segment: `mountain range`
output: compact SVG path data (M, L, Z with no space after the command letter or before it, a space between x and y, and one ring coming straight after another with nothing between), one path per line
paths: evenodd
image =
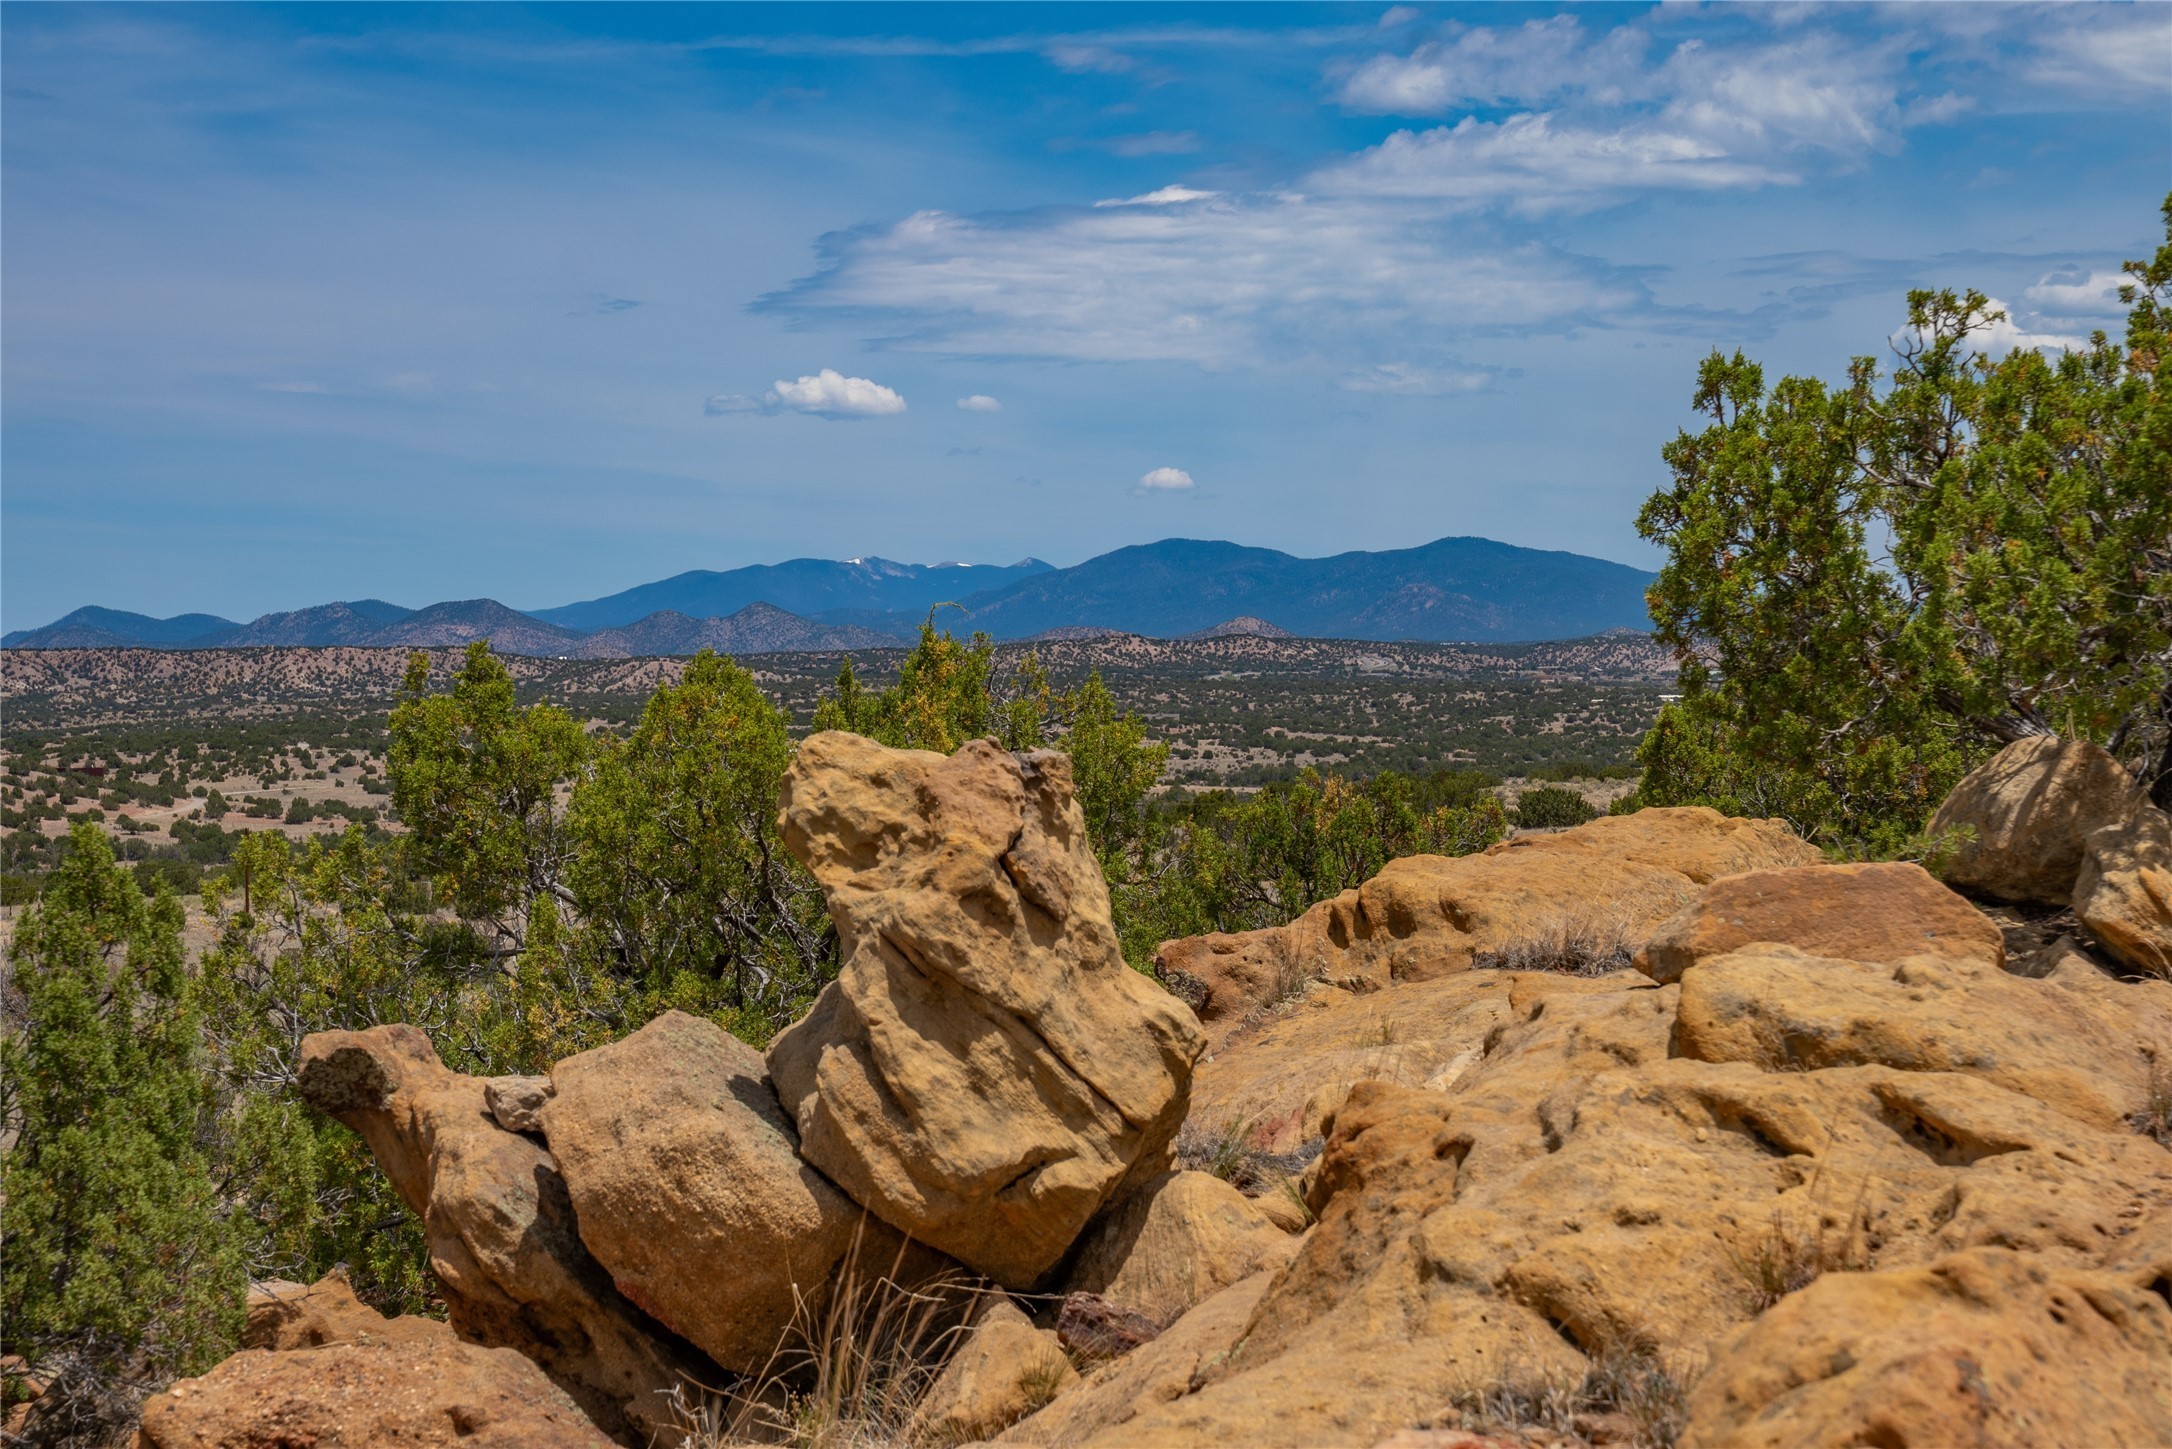
M42 627L0 636L5 648L145 647L175 649L324 645L431 647L488 638L504 653L594 658L693 653L703 647L738 653L881 648L907 641L931 608L956 603L959 623L1006 640L1105 631L1168 637L1232 632L1375 640L1514 642L1583 637L1615 629L1648 629L1644 596L1651 574L1606 560L1458 536L1407 549L1306 558L1224 542L1174 539L1119 549L1065 569L1030 558L1009 566L901 564L873 557L836 561L804 559L726 571L693 571L601 598L523 613L490 599L444 602L415 611L375 599L325 604L239 623L203 613L164 619L91 606Z

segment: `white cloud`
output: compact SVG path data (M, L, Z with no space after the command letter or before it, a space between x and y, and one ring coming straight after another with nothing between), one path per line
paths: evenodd
M1002 412L1002 404L996 399L987 395L975 394L957 400L956 407L961 410L973 412Z
M1415 7L1401 4L1389 7L1378 19L1377 28L1385 30L1399 27L1419 18L1421 12Z
M2085 339L2077 336L2029 330L2017 324L2005 304L1994 298L1989 300L1992 307L2008 314L1973 335L1971 340L1982 353L1995 356L2026 348L2049 351L2080 350L2087 345Z
M2042 17L2031 38L2036 52L2026 70L2030 80L2077 91L2111 91L2127 95L2164 96L2172 69L2172 7L2157 5L2124 6L2067 6Z
M1199 190L1173 184L1144 194L1124 199L1106 199L1093 203L1097 207L1162 206L1175 205L1214 198L1221 194L1213 191Z
M1649 310L1650 295L1638 278L1541 243L1509 240L1479 223L1453 225L1431 210L1370 198L1268 194L1218 197L1180 206L1068 208L981 218L923 211L887 229L839 234L825 241L826 266L790 291L764 299L764 308L805 318L827 314L854 321L882 314L888 345L962 355L1032 356L1095 361L1184 361L1211 367L1253 366L1299 356L1325 356L1351 367L1380 355L1383 336L1438 347L1443 337L1482 328L1543 332Z
M1998 319L1973 331L1968 338L1969 350L1987 356L2002 356L2019 349L2033 349L2045 351L2080 350L2088 345L2085 339L2078 336L2032 330L2015 322L2010 307L1996 298L1986 298L1989 309L2002 314ZM1893 334L1890 340L1895 347L1904 349L1921 341L1924 333L1917 329L1904 327Z
M1406 55L1380 54L1360 64L1344 78L1339 98L1347 108L1371 114L1432 115L1460 107L1539 104L1575 92L1594 92L1611 101L1634 83L1649 38L1639 27L1620 26L1593 40L1573 16L1557 16L1502 29L1455 27L1445 39L1423 43Z
M815 374L792 381L777 380L765 400L772 406L813 414L836 417L861 417L897 414L906 410L906 402L897 391L867 379L847 376L826 367Z
M1632 129L1596 129L1557 123L1552 114L1521 114L1495 124L1468 117L1451 127L1399 132L1314 178L1323 189L1349 194L1480 203L1501 202L1525 212L1550 210L1655 188L1704 190L1792 182L1794 174L1736 159L1717 143L1657 126Z
M2134 280L2127 273L2118 271L2083 271L2076 267L2047 274L2022 294L2039 312L2063 318L2113 318L2123 316L2128 307L2119 300L2118 289Z
M1164 466L1150 470L1139 479L1140 490L1155 491L1187 490L1194 487L1194 480L1188 472L1174 467Z
M1403 363L1384 363L1343 378L1340 385L1343 390L1409 396L1440 396L1480 391L1491 385L1499 375L1495 370L1463 367L1429 368Z

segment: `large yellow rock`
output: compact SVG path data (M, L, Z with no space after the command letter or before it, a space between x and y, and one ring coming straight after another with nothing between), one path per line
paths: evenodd
M1684 1449L1814 1449L1828 1445L2144 1446L2172 1443L2172 1308L2132 1276L2047 1263L1998 1247L1956 1253L1917 1268L1826 1276L1729 1337L1692 1395Z
M1965 830L1970 836L1942 870L1944 880L1958 889L2003 900L2067 904L2082 866L2085 838L2098 829L2125 821L2140 801L2136 784L2115 758L2096 744L2038 735L2011 743L1956 784L1926 827L1933 836Z
M503 1130L487 1108L484 1080L445 1069L425 1034L410 1025L312 1034L302 1042L297 1082L304 1099L361 1133L396 1190L422 1223L436 1277L454 1329L465 1341L513 1347L533 1358L606 1431L635 1441L668 1429L671 1417L663 1396L686 1375L706 1372L698 1362L667 1344L644 1314L622 1295L580 1241L570 1198L551 1154L534 1136Z
M540 1112L542 1128L568 1188L583 1242L628 1298L725 1367L745 1374L768 1365L801 1302L816 1296L849 1245L863 1212L797 1155L793 1132L770 1087L760 1054L709 1022L673 1010L617 1042L560 1061L551 1073L552 1092Z
M287 1353L244 1349L199 1378L183 1380L145 1401L137 1449L249 1449L307 1445L312 1449L375 1449L387 1445L445 1449L609 1449L610 1442L531 1360L512 1350L460 1343L447 1334L386 1344L343 1343Z
M1295 1241L1258 1206L1230 1184L1203 1171L1167 1173L1136 1188L1112 1205L1081 1240L1065 1283L1067 1291L1095 1293L1166 1325L1205 1298L1265 1268L1279 1266L1295 1251Z
M1124 1185L1165 1169L1204 1039L1189 1008L1124 963L1109 916L1108 894L1073 795L1068 758L1050 751L1015 756L984 740L948 756L887 748L854 735L828 731L801 745L782 792L780 819L785 844L822 882L845 950L842 971L805 1019L778 1035L767 1060L779 1097L796 1122L802 1154L856 1200L898 1228L1012 1287L1029 1286L1060 1259L1086 1223Z
M2091 832L2085 839L2083 863L2074 887L2073 904L2078 918L2115 958L2136 970L2172 979L2172 820L2162 811L2145 805L2126 821Z
M1882 963L1926 955L1978 960L1998 968L2004 961L2004 938L1997 924L1913 862L1816 865L1748 872L1716 880L1690 905L1660 928L1637 958L1637 967L1661 982L1676 981L1691 964L1761 942L1785 943L1813 955Z

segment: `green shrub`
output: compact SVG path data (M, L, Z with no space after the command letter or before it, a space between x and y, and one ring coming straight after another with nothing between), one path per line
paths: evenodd
M1549 785L1526 791L1520 796L1515 814L1516 825L1526 829L1562 828L1582 824L1596 817L1598 812L1581 794L1561 786Z

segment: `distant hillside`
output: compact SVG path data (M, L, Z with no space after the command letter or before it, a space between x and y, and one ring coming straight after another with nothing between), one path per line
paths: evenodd
M0 637L0 648L185 647L199 639L240 628L228 619L206 614L185 614L166 619L87 605L42 628L14 631Z
M1048 572L1052 566L1030 558L1009 566L952 564L918 565L869 557L847 560L799 559L726 571L692 571L594 600L534 611L534 617L562 627L584 631L623 627L662 610L696 618L727 617L756 602L808 617L853 610L880 616L898 613L922 617L932 605L999 588L1035 574Z
M1347 553L1314 560L1221 542L1175 539L1120 549L1072 568L1037 575L963 601L973 626L1002 639L1024 638L1060 627L1094 626L1165 638L1208 631L1237 615L1272 621L1273 626L1302 637L1389 640L1507 642L1584 637L1617 627L1649 629L1644 592L1653 575L1624 565L1570 553L1533 550L1476 538L1448 538L1407 550Z
M491 599L445 602L409 614L391 624L352 642L360 646L426 648L462 644L488 638L497 652L541 656L571 655L585 637L578 632L549 625Z
M328 604L290 612L267 614L216 639L216 647L329 646L358 644L413 616L416 611L373 599ZM190 647L212 647L201 640Z
M863 628L820 624L763 603L756 602L725 618L695 619L674 611L659 611L629 626L599 631L580 640L568 656L587 659L693 655L705 647L726 654L744 654L898 648L901 640Z

